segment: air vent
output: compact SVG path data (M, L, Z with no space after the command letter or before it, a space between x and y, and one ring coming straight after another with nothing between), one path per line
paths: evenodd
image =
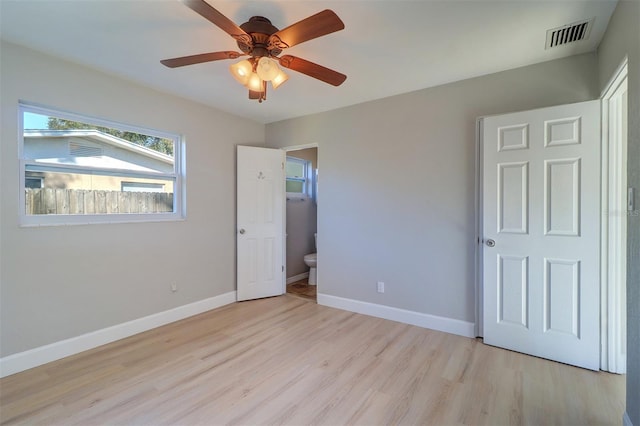
M103 153L101 147L97 146L92 146L92 145L75 142L69 142L69 152L71 156L82 157L101 156Z
M587 39L591 30L593 24L594 18L566 25L553 29L547 30L546 44L545 49L552 48Z

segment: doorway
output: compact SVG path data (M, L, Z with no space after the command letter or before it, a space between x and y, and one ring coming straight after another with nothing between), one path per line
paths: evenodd
M601 242L599 246L600 271L598 279L599 311L592 315L600 322L598 344L599 356L594 356L588 367L621 374L626 373L626 217L633 204L633 193L627 189L626 179L627 161L626 157L628 108L627 101L627 63L626 58L611 78L601 97L602 138L601 143L601 181L591 187L601 187L600 204L602 210L598 237ZM483 278L487 268L493 269L495 265L488 266L483 258L483 253L501 245L498 241L484 236L484 211L481 207L485 202L483 190L483 144L478 144L478 209L477 222L478 238L477 265L478 277L476 297L477 305L477 324L476 335L486 337L488 320L495 323L495 315L486 316L487 296L493 307L508 295L515 297L521 303L502 305L503 309L493 309L506 325L527 328L530 313L526 301L530 297L528 273L517 274L530 269L528 259L517 268L505 269L506 261L498 262L498 268L502 273L497 282L502 289L487 295ZM523 203L512 203L511 207L498 212L498 226L529 222L528 209ZM528 185L517 186L518 179L509 179L509 186L499 185L498 192L522 202L529 197ZM512 175L524 182L530 178L529 163L512 161L502 164L502 171L521 171ZM554 331L549 328L552 317L549 291L543 293L542 306L548 308L542 316L543 330ZM529 135L522 122L505 127L500 135L507 141L506 135ZM505 278L510 276L515 283L518 277L522 277L522 292L505 293ZM543 270L545 288L549 290L550 267ZM498 150L509 151L523 148L516 143L512 146L498 146ZM529 227L511 227L510 231L526 235ZM545 186L550 192L559 191L562 187L545 182ZM478 121L479 141L483 134L483 119ZM565 282L578 282L576 275L568 274ZM567 323L577 324L575 315L566 316ZM563 309L556 322L563 320L562 316L571 310ZM546 214L550 213L550 203L543 203ZM544 123L549 131L549 125L561 123L553 120ZM527 197L517 197L519 187L525 191L521 193ZM510 223L503 213L510 213L513 219ZM554 164L553 160L545 159L545 163ZM519 305L523 310L511 309ZM568 254L577 256L577 252L573 251ZM578 292L572 291L573 296L578 296ZM507 339L512 342L518 339Z
M315 144L286 148L285 183L286 188L285 251L286 265L285 269L286 277L286 290L288 294L315 302L317 298L317 253L316 246L317 224L317 187L318 165L318 148Z
M236 222L237 228L236 247L237 271L236 276L237 300L240 301L280 295L285 292L283 247L284 233L284 213L285 199L283 177L284 154L282 150L247 146L237 146L237 159Z

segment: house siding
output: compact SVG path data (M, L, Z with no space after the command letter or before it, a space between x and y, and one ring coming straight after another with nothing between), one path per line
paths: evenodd
M122 191L122 183L156 183L162 185L162 192L173 193L173 181L164 179L160 180L125 176L128 170L135 171L141 170L164 173L174 173L174 166L172 162L164 161L146 156L139 153L101 143L90 137L74 137L70 136L56 137L25 135L24 139L23 150L25 158L38 160L44 164L69 165L87 164L94 165L98 168L106 168L115 167L111 164L116 162L118 168L123 170L123 176L103 175L98 173L44 172L26 172L27 176L43 178L42 188L64 189ZM89 147L99 152L99 156L76 156L71 153L71 148L74 144L85 147Z

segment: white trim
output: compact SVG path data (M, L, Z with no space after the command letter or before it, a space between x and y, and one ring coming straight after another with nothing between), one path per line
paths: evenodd
M286 284L288 285L295 282L299 281L303 279L308 278L309 274L308 270L307 272L302 273L288 278L286 280Z
M632 423L628 413L625 410L625 414L624 412L623 417L622 422L623 426L633 426L633 423Z
M625 58L613 75L602 94L601 116L602 124L602 167L601 185L602 195L601 199L603 215L601 223L601 352L600 369L614 373L624 374L626 370L626 216L627 201L626 164L626 146L621 129L623 107L619 93L627 90L627 58Z
M475 214L475 269L476 273L475 282L475 337L482 337L484 333L483 314L484 310L483 303L483 247L482 224L483 218L482 205L483 201L482 182L483 171L482 144L482 138L484 118L476 118L476 149L475 204L476 209Z
M306 144L291 146L284 147L280 148L286 152L293 151L308 149L313 148L319 148L317 143L309 143L311 144Z
M605 85L600 97L601 98L605 98L611 95L612 89L618 86L621 79L626 78L628 69L628 57L626 54L625 56L619 65L613 73L606 85Z
M470 322L427 314L376 304L324 294L317 294L317 304L326 306L386 319L412 325L471 338L475 338L475 324Z
M115 127L121 130L167 139L175 139L176 134L146 127L134 125L83 114L81 114L58 108L44 105L23 100L18 100L19 106L24 107L27 111L46 116L54 115L58 118L104 127Z
M4 357L0 359L0 377L5 377L32 368L109 343L186 318L232 303L236 302L236 292L232 291L221 295L209 298L168 310L102 329Z

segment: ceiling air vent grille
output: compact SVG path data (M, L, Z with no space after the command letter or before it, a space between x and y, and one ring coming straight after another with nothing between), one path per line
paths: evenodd
M103 152L100 146L93 146L92 145L75 142L69 142L69 152L71 156L81 157L102 156Z
M577 22L553 29L547 30L546 44L545 48L547 49L587 39L589 36L594 19L594 18L588 20Z

